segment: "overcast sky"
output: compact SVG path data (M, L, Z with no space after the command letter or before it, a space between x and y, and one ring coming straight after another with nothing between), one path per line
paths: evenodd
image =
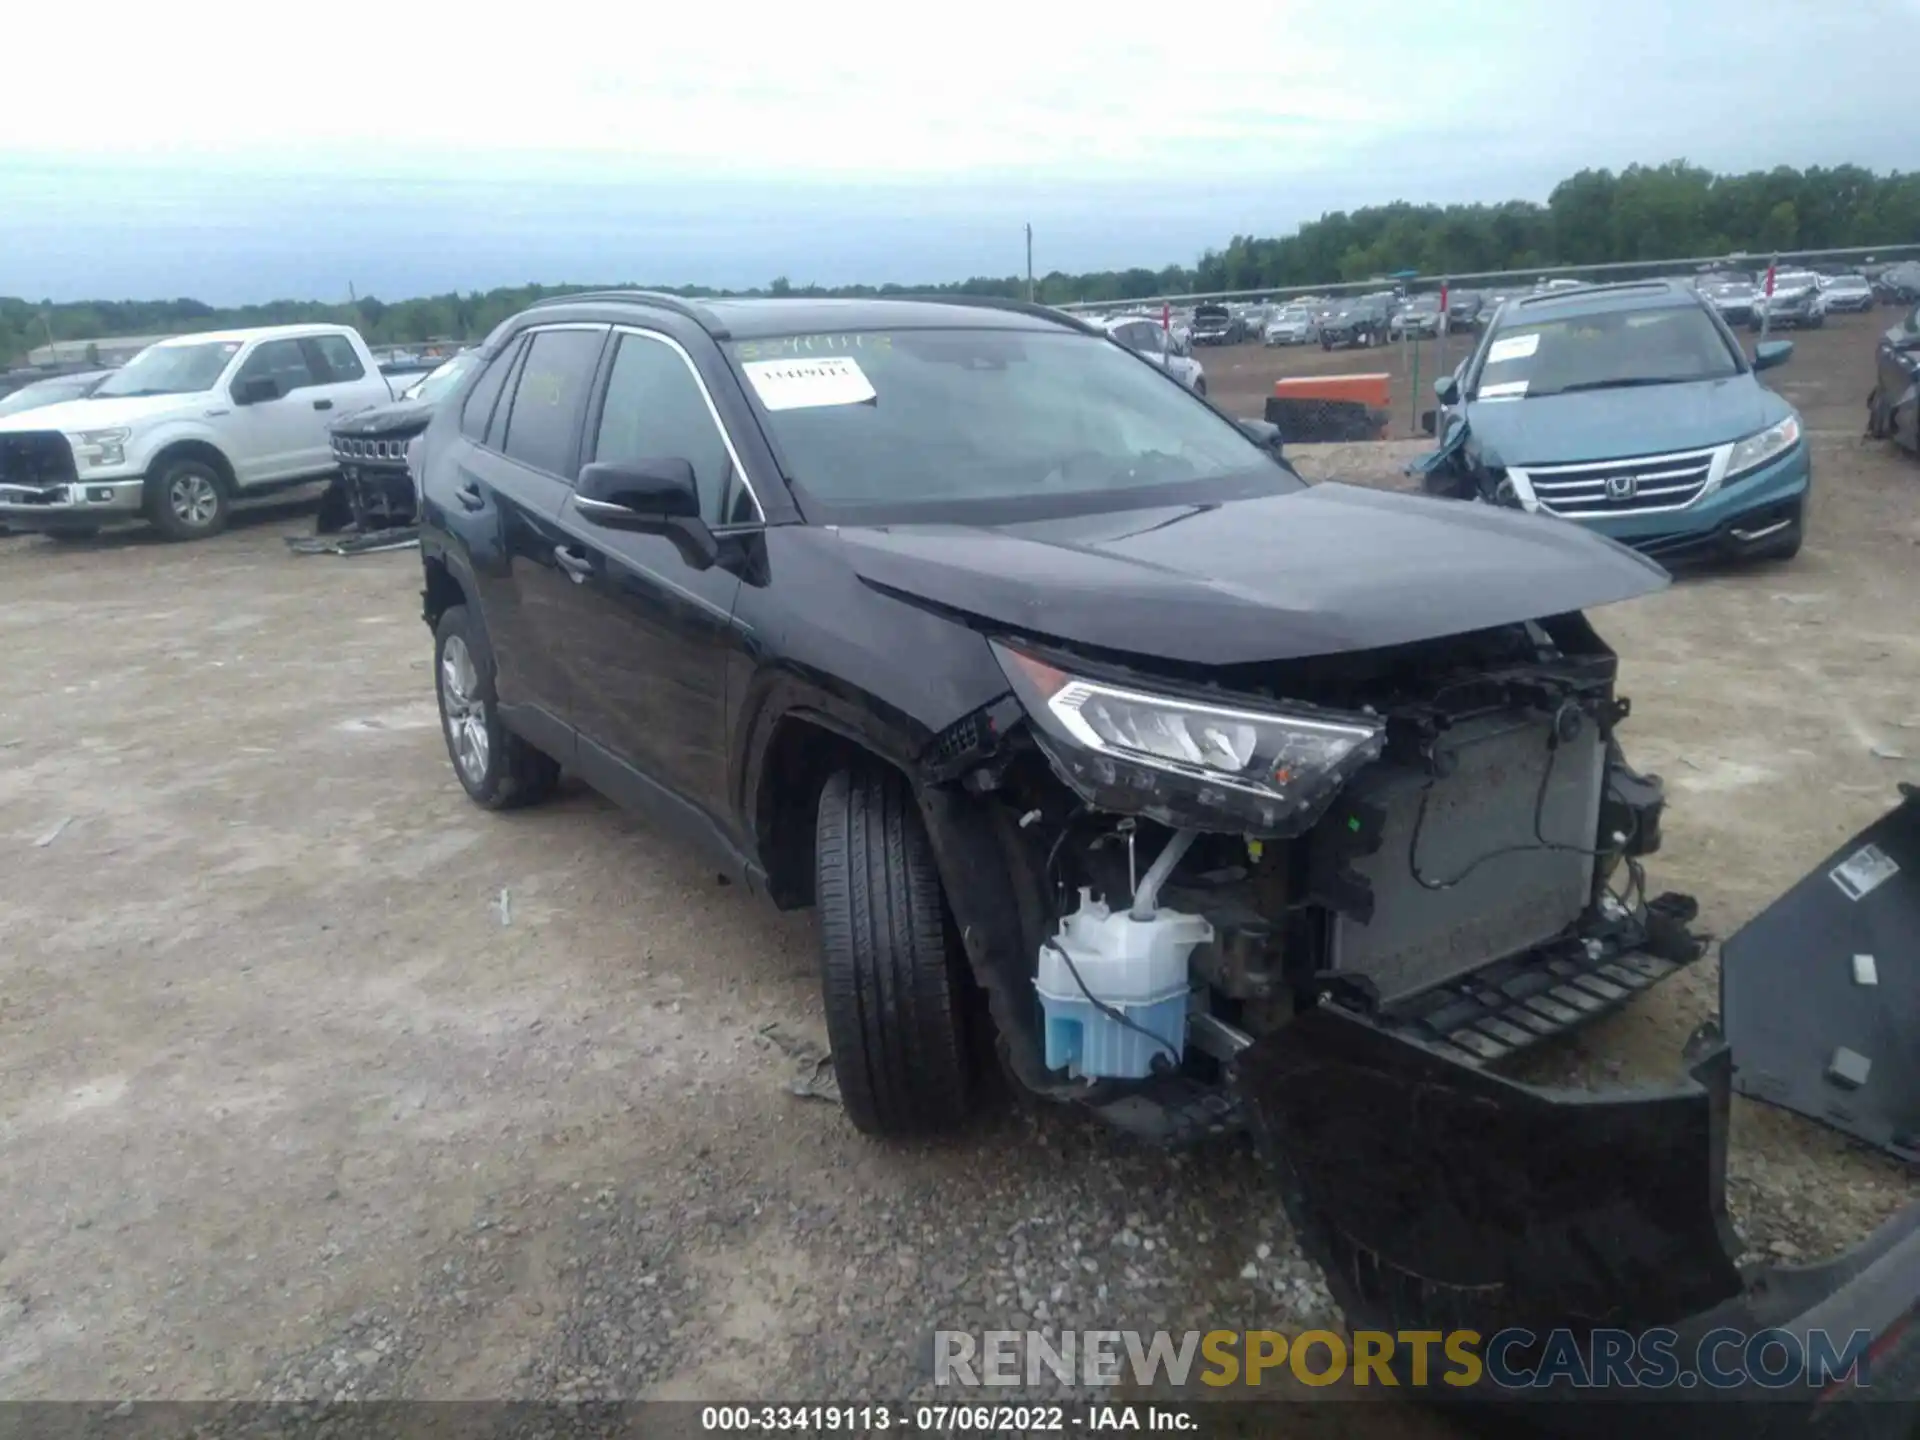
M563 0L495 7L331 0L319 7L35 1L7 15L0 95L0 294L61 299L193 296L215 303L376 293L386 298L535 281L708 283L937 281L1023 269L1023 222L1032 221L1037 272L1183 264L1235 233L1281 234L1327 210L1391 201L1538 199L1574 169L1683 157L1718 170L1853 162L1884 170L1920 159L1910 115L1920 0L1274 0L1173 6L1100 3L828 4L582 5Z

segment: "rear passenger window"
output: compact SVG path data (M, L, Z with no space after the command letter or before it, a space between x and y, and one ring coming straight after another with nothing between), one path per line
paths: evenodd
M462 411L461 430L469 438L484 444L487 440L489 422L494 412L503 387L524 345L524 337L515 337L492 362L474 387Z
M320 363L313 368L324 377L321 383L344 383L364 378L365 370L351 342L341 335L320 335L312 338L308 343L318 355Z
M605 336L604 330L543 330L532 335L526 360L520 370L508 411L502 449L511 459L546 473L572 478L567 474L575 437Z
M640 335L621 334L591 455L594 461L631 463L647 460L684 459L691 465L700 492L702 518L715 525L749 523L758 518L753 500L735 471L727 444L688 362L669 344Z

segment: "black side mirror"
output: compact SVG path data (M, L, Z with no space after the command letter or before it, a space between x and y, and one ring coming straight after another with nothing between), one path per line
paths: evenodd
M1451 406L1459 402L1459 387L1457 379L1450 375L1440 378L1434 382L1435 395L1442 405Z
M236 382L232 391L232 399L236 405L246 406L274 400L282 397L278 382L270 376L257 376Z
M718 542L701 516L700 497L693 467L684 457L661 457L629 462L595 462L582 467L574 494L574 507L583 517L604 528L635 533L659 534L671 540L691 566L705 570L718 559Z
M1275 456L1284 455L1284 439L1278 426L1268 421L1253 419L1241 419L1236 422L1247 436Z

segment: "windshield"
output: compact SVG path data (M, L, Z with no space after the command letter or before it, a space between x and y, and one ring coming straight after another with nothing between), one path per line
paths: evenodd
M1236 427L1166 375L1106 340L1068 333L965 329L822 334L733 343L727 347L766 410L770 431L805 502L870 520L991 520L997 516L1095 511L1166 501L1206 501L1292 490L1299 485Z
M1608 312L1505 325L1492 334L1472 398L1484 400L1534 398L1574 391L1721 379L1740 373L1739 359L1708 316L1693 305Z
M401 392L400 399L437 403L458 385L462 377L471 371L478 358L469 352L455 356L410 384Z
M240 347L238 342L227 341L189 344L160 344L145 349L101 385L95 393L97 398L196 393L211 389Z
M1864 277L1856 276L1840 276L1833 280L1830 288L1838 290L1856 291L1865 291L1871 289Z

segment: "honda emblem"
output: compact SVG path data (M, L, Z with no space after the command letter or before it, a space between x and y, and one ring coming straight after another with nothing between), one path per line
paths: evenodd
M1615 501L1625 501L1633 498L1637 490L1636 476L1628 474L1609 476L1606 481L1606 493L1609 499Z

